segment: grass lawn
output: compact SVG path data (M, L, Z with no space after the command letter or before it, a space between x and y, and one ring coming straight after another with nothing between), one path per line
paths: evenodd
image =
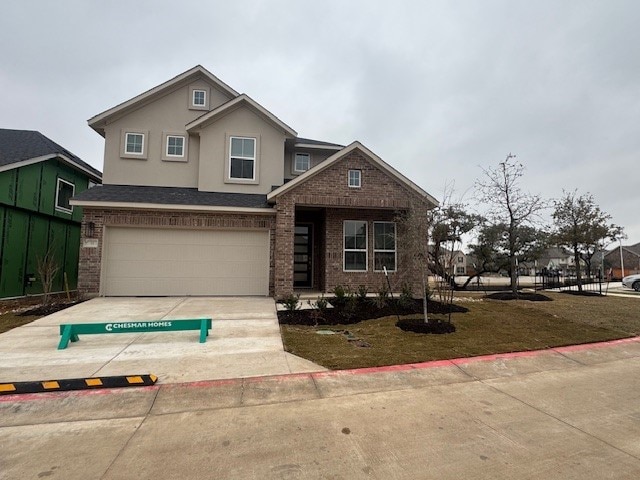
M456 327L456 333L437 335L405 332L394 326L397 320L395 316L369 320L350 325L314 326L281 325L282 338L287 351L331 369L343 369L411 363L489 354L542 349L552 347L609 340L640 335L640 303L638 299L617 297L587 297L556 293L544 293L554 300L550 302L507 301L490 300L464 293L460 294L480 301L457 303L469 309L466 313L452 313L452 321ZM348 342L346 334L326 335L317 334L318 330L348 331L352 336L365 342L371 347L358 347L355 342ZM444 318L435 314L432 318Z

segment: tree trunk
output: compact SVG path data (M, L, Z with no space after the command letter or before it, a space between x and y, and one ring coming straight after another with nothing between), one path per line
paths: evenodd
M423 302L423 312L425 325L429 323L428 316L428 289L427 291L428 276L426 280L425 278L425 274L423 270L422 275L422 280Z
M577 249L574 249L574 261L576 268L576 277L578 289L579 292L582 292L582 275L580 265L580 255Z
M517 294L517 273L516 258L513 254L510 258L510 271L511 291L515 294Z

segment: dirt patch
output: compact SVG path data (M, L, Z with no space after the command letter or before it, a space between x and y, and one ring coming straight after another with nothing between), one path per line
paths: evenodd
M377 305L373 299L355 299L350 302L340 302L335 299L328 299L334 308L322 310L312 309L289 311L278 311L277 315L280 324L287 325L304 325L308 326L321 325L346 325L358 323L362 321L390 316L400 316L421 314L423 310L422 300L416 299L411 302L401 302L397 300L388 300L384 306ZM449 305L434 301L428 301L428 308L429 314L463 313L468 312L467 308L456 305Z
M542 294L525 292L514 293L510 291L508 292L497 292L487 295L487 298L494 300L522 300L535 302L546 301L553 301L553 299L549 297Z
M70 307L82 302L78 300L74 300L76 301L51 303L46 305L39 305L21 312L16 315L20 316L46 316L52 314Z

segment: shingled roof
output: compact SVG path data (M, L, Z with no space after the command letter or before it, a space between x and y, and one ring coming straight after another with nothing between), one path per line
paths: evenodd
M121 203L132 204L144 204L147 209L150 204L168 206L166 205L187 206L218 207L253 208L263 208L268 210L273 208L266 203L266 195L260 194L252 194L217 192L207 192L199 191L195 188L144 186L114 185L99 185L76 195L71 202L77 205L89 205L99 203L117 204Z
M99 180L102 176L101 172L88 164L65 148L56 143L37 131L23 130L0 129L0 168L17 164L31 160L38 161L42 161L50 158L59 157L64 161L74 167L84 171Z

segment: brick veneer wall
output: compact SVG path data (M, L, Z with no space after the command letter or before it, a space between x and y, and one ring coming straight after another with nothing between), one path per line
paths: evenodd
M100 289L100 275L104 233L104 227L115 226L147 227L156 228L213 229L270 229L270 271L269 290L272 295L274 291L274 245L275 215L245 214L194 212L175 212L144 210L94 209L84 206L81 234L81 242L78 279L78 290L81 295L86 297L99 295ZM87 230L86 225L92 221L94 225L94 234L92 238L99 240L97 248L91 248L83 247Z
M275 296L281 296L293 292L293 240L296 206L318 206L326 208L324 266L324 290L329 291L339 284L352 286L365 285L371 289L378 289L384 279L383 274L373 271L373 221L393 221L398 213L415 205L425 209L429 207L428 201L416 192L381 169L358 150L354 150L331 166L277 197L275 256ZM366 220L368 224L368 272L343 272L343 220ZM399 240L397 247L398 273L392 274L392 288L399 289L403 281L409 281L415 289L420 284L419 273L414 263L399 252L402 247ZM348 183L348 170L361 170L361 188L349 188Z

